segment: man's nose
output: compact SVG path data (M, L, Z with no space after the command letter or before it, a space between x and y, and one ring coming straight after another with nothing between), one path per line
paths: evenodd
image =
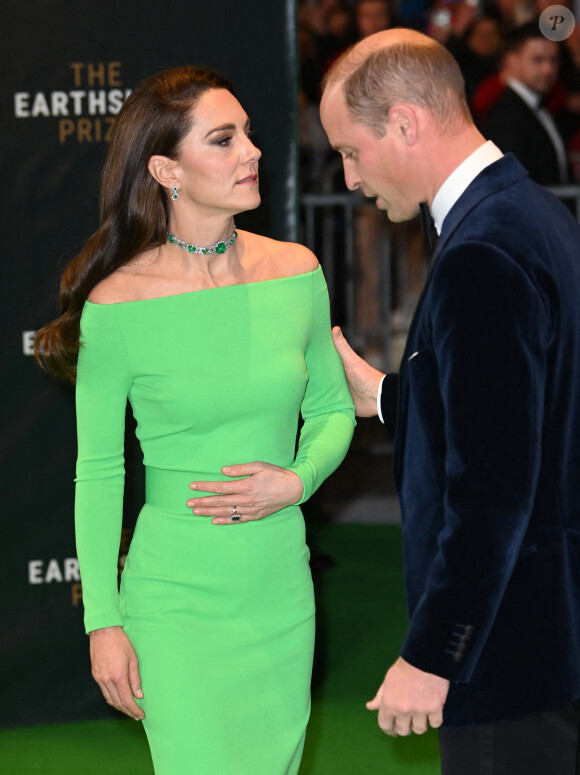
M346 185L349 190L359 190L361 182L360 178L355 169L351 161L343 158L343 164L344 174Z

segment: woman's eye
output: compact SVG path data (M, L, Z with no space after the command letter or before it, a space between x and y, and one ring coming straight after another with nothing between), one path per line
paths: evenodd
M231 139L230 135L229 136L223 137L216 141L216 144L225 147L229 146Z

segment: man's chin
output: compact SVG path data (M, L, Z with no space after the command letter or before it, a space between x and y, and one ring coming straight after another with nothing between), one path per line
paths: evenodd
M377 198L375 201L377 209L385 211L388 220L392 223L400 223L409 221L416 217L419 212L419 207L407 209L403 208L395 208L383 199Z

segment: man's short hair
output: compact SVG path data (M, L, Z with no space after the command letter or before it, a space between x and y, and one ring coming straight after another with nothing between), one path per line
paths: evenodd
M357 57L357 50L349 49L329 71L323 82L323 90L342 80L347 110L352 120L366 125L378 137L382 137L386 130L385 125L391 106L398 103L412 104L427 109L445 126L451 125L459 120L472 121L465 95L465 86L463 76L453 56L441 45L425 36L425 42L417 43L404 40L373 50L366 56Z
M519 26L513 29L505 36L504 49L505 52L519 52L528 41L537 38L544 40L548 39L542 33L537 20Z

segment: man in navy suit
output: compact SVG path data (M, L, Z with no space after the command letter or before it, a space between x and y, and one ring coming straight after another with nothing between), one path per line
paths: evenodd
M325 79L320 115L332 146L342 155L347 186L373 197L393 222L414 218L422 202L429 206L439 237L431 271L414 316L399 373L383 375L359 358L336 329L334 333L359 416L380 415L396 439L394 473L400 501L409 628L398 659L389 669L375 698L368 703L386 734L405 735L438 726L443 775L578 775L580 702L580 226L560 202L533 182L515 157L486 142L473 123L466 104L461 74L453 58L436 41L411 30L393 29L365 39L338 61Z

